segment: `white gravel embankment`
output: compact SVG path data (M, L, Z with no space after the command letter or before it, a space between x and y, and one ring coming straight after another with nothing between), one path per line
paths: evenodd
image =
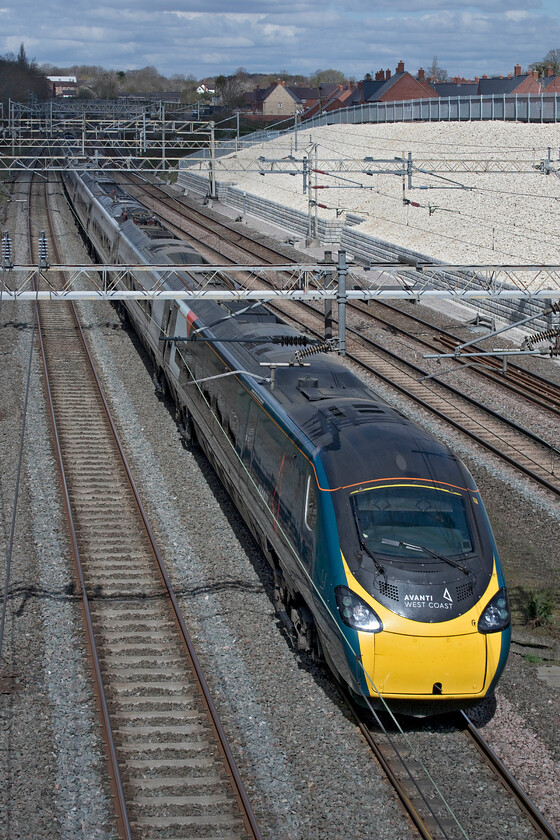
M363 186L318 174L316 184L328 187L312 194L331 210L319 209L320 217L331 221L344 220L345 212L337 216L337 211L350 211L364 218L357 230L450 263L559 264L560 258L557 225L560 179L554 174L547 176L536 170L526 173L491 173L483 174L438 172L439 178L414 172L411 190L406 189L406 198L422 206L404 205L402 177L340 172L345 177ZM318 168L333 172L333 160L391 159L412 153L414 165L430 169L430 161L521 161L538 167L551 150L552 168L560 171L560 129L558 125L487 122L403 123L376 125L341 125L299 130L297 153L293 134L241 150L218 160L216 174L218 182L235 184L242 190L307 213L309 200L303 193L301 176L274 174L259 175L258 158L279 159L292 154L300 160L304 154L317 155ZM252 172L240 171L249 163L253 163Z

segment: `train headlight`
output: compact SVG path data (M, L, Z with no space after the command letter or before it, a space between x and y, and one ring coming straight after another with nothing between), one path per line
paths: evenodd
M382 622L372 608L361 598L355 593L345 586L340 585L335 588L335 593L337 604L341 618L345 624L354 629L374 633L380 632L383 628Z
M510 612L507 593L505 588L501 588L492 598L484 610L478 622L478 630L482 633L490 633L504 630L510 625Z

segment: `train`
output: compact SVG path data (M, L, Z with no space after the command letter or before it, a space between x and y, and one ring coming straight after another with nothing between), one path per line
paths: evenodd
M182 300L128 299L119 303L153 361L155 382L166 387L175 404L177 422L186 445L200 444L273 570L275 606L299 650L316 662L325 662L343 687L360 703L409 715L431 715L475 705L492 695L506 663L510 642L510 610L502 566L481 496L467 468L450 449L381 398L330 350L288 324L260 302L198 299ZM187 267L205 261L188 243L178 238L108 174L65 171L64 186L79 225L98 261L112 264L158 266L150 272L124 272L122 288L196 289L200 281ZM232 279L216 276L206 288L229 288Z

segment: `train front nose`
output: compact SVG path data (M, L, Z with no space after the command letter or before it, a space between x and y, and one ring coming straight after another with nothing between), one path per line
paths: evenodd
M451 696L467 696L480 694L484 690L487 670L486 638L477 632L459 636L409 636L391 632L382 632L375 637L374 678L377 689L386 696L430 696L434 695Z

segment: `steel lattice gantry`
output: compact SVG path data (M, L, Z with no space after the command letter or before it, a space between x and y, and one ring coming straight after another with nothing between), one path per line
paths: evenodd
M206 298L228 300L251 299L271 300L276 297L287 299L337 299L340 295L340 262L254 266L231 266L144 264L87 265L51 264L47 269L29 264L10 264L6 261L0 272L0 294L4 300L59 299L137 299L148 298L185 299ZM344 261L345 295L349 300L398 299L420 301L424 299L455 299L464 301L490 298L506 300L560 300L560 265L450 265L438 263L419 262L409 266L401 263L375 263L364 266L347 265ZM165 280L183 271L196 277L199 284L198 290L175 291L164 288ZM128 274L142 275L142 289L129 290L122 284ZM215 281L237 277L244 288L216 288ZM62 289L56 289L50 278L53 272L62 272L66 278ZM257 288L258 282L273 277L276 288Z

